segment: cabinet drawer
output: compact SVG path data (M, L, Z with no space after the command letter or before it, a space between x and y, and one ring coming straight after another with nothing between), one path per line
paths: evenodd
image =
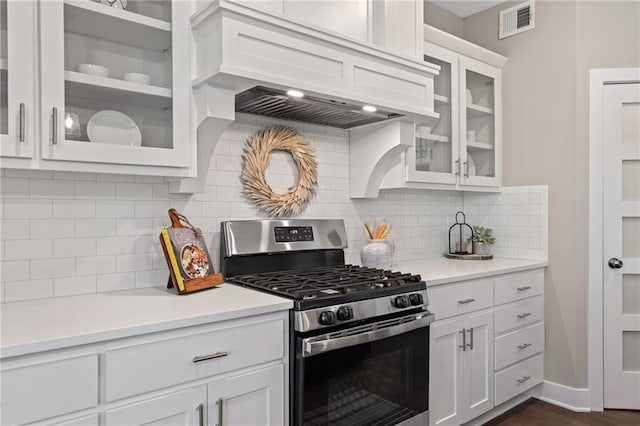
M435 319L438 320L491 307L493 302L492 297L493 293L492 289L493 283L489 280L477 281L460 284L448 285L428 288L429 310L435 314Z
M0 374L2 405L0 424L21 424L65 414L97 406L98 399L98 358L96 354L3 370Z
M284 321L280 319L270 319L263 322L230 326L202 333L183 336L107 351L105 355L105 399L110 401L222 373L282 358L284 354Z
M543 378L543 354L538 355L523 361L495 374L495 404L496 406L542 382Z
M544 270L537 270L532 272L520 273L507 276L495 279L494 284L494 295L495 305L506 303L542 294L544 290Z
M521 329L499 337L495 339L495 370L499 370L509 365L519 361L544 350L544 323L540 323Z
M495 308L495 333L497 334L518 327L531 324L541 320L543 317L543 296L538 296L515 302Z

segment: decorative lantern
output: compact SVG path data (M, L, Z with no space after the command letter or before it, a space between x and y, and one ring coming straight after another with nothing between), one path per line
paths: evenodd
M470 225L466 223L466 216L462 211L458 211L455 216L456 222L449 228L449 243L448 250L450 255L465 255L469 254L468 248L467 237L465 233L466 228L468 228L472 238L471 237L472 242L474 233L473 229ZM469 244L471 247L471 254L473 254L473 244ZM459 221L459 215L462 215L462 222Z

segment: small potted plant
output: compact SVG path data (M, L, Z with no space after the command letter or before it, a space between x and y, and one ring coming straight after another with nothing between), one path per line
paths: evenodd
M472 243L473 245L473 253L476 254L486 255L490 254L490 246L495 243L495 237L491 234L493 233L492 229L474 225L473 228L473 236L468 237L467 242Z

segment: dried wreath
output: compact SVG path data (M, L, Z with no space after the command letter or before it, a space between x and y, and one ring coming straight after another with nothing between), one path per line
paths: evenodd
M276 126L266 128L256 133L247 140L242 158L243 162L242 179L246 196L257 205L260 209L273 216L279 217L300 214L316 193L317 185L317 164L313 147L292 127ZM298 169L299 177L297 184L290 188L289 192L282 194L275 193L267 182L265 174L273 151L282 151L290 153Z

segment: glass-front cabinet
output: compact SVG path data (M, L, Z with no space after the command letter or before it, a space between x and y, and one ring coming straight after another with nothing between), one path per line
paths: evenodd
M445 184L454 184L461 188L467 187L499 187L501 183L501 135L499 118L501 113L501 69L461 55L451 50L426 42L424 60L440 66L440 74L434 78L435 109L440 118L416 123L414 146L406 152L406 181L410 183Z
M97 2L84 0L40 1L40 14L48 18L41 21L41 107L42 159L55 160L186 168L190 163L189 105L190 81L189 71L188 16L188 1L121 1Z
M28 158L33 155L34 131L34 120L36 104L35 92L36 34L35 28L36 22L36 2L27 2L0 0L0 155L4 158Z

